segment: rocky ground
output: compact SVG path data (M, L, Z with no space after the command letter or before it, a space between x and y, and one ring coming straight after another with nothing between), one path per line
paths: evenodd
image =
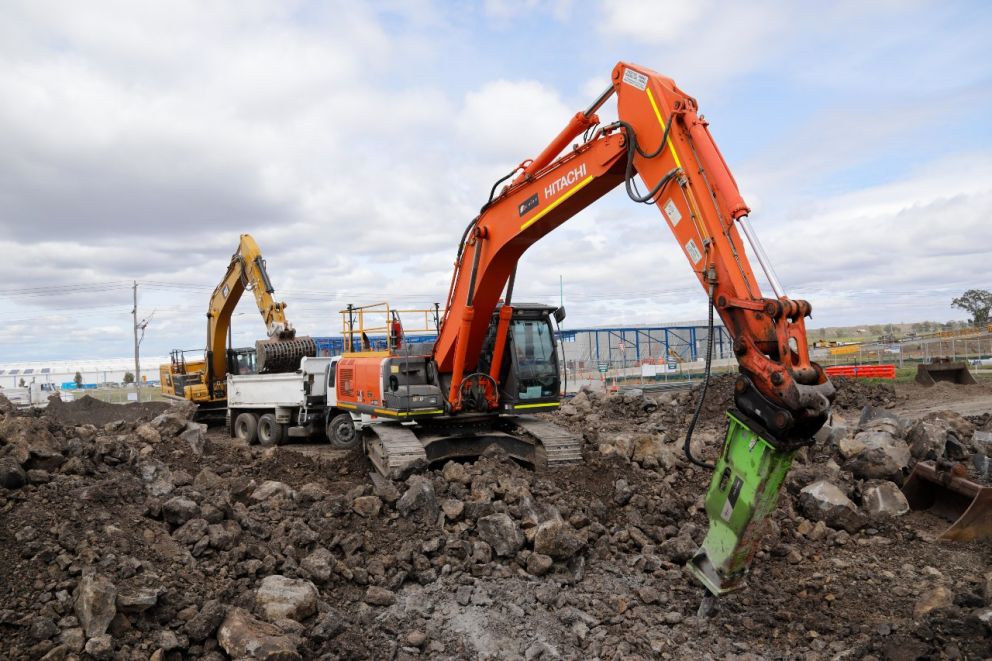
M907 512L898 488L917 459L939 458L962 462L976 479L988 466L992 391L986 386L941 386L928 392L842 381L833 423L796 461L746 589L715 602L681 569L706 532L703 498L709 475L685 463L679 446L696 399L693 393L578 395L553 417L585 438L584 465L547 473L535 473L494 452L471 464L448 463L395 483L376 477L361 454L320 460L286 448L244 448L189 421L190 410L117 407L117 416L90 402L56 406L44 413L16 413L0 399L0 657L64 659L295 658L822 658L986 658L992 656L992 544L934 542L946 523L924 512ZM709 389L694 442L698 454L711 457L719 447L733 380L722 376ZM979 414L954 413L961 401Z

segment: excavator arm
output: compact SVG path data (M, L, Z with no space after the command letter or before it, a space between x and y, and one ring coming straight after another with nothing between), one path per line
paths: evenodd
M260 342L263 346L258 352L259 370L262 371L269 347L277 347L285 351L294 344L295 331L285 316L286 303L273 300L274 289L266 269L265 261L257 244L251 235L242 233L238 248L233 255L224 277L215 289L211 297L207 314L207 363L208 367L207 382L212 393L225 384L228 369L227 338L232 315L246 288L252 291L259 311L265 323L269 342Z
M517 263L528 247L621 184L633 200L657 206L731 337L741 371L734 396L739 410L762 425L783 447L804 445L826 421L834 389L820 366L810 361L803 319L811 314L810 303L786 297L747 219L748 208L693 99L678 88L673 80L639 66L621 62L614 68L610 87L585 111L577 113L563 131L533 161L525 161L510 176L517 176L485 205L465 231L458 252L444 317L433 354L440 374L452 374L447 395L451 410L458 411L465 378L474 375L490 321L501 299L491 378L496 382L512 307L512 283ZM771 285L773 296L763 295L742 242L742 232ZM611 96L616 96L619 121L600 127L597 111ZM563 155L558 155L584 133L586 138ZM635 174L647 190L642 194L637 188ZM492 409L497 405L493 388Z

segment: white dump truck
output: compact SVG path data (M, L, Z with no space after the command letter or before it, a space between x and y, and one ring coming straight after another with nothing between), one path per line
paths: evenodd
M361 416L336 407L335 372L340 356L330 357L307 357L302 359L299 369L294 372L266 374L227 375L227 423L230 434L250 444L258 443L266 446L277 445L292 437L316 437L324 434L333 446L344 449L353 447L360 441Z

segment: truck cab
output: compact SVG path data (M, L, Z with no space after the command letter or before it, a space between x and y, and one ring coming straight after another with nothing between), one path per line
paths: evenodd
M338 408L336 390L337 368L341 356L329 357L306 357L301 359L299 368L295 372L267 374L229 374L227 382L228 406L228 422L230 434L250 444L277 445L289 438L319 436L321 432L327 433L330 441L338 447L349 447L358 441L357 429L352 415Z

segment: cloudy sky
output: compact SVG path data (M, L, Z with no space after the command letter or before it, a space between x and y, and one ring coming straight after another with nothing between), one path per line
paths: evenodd
M243 231L255 235L290 318L303 334L336 335L343 305L388 300L408 308L443 300L459 235L496 178L538 151L604 88L617 60L632 60L670 76L697 100L753 211L752 219L789 294L814 302L813 326L965 318L948 301L968 287L992 288L992 6L984 2L678 2L641 0L300 2L273 0L51 2L6 0L0 23L0 361L127 356L131 351L131 280L138 280L140 316L151 316L142 353L203 347L206 303ZM658 213L616 190L535 247L523 259L517 281L517 300L557 301L562 277L569 327L703 318L706 300ZM250 344L265 333L249 296L235 318L236 344Z

